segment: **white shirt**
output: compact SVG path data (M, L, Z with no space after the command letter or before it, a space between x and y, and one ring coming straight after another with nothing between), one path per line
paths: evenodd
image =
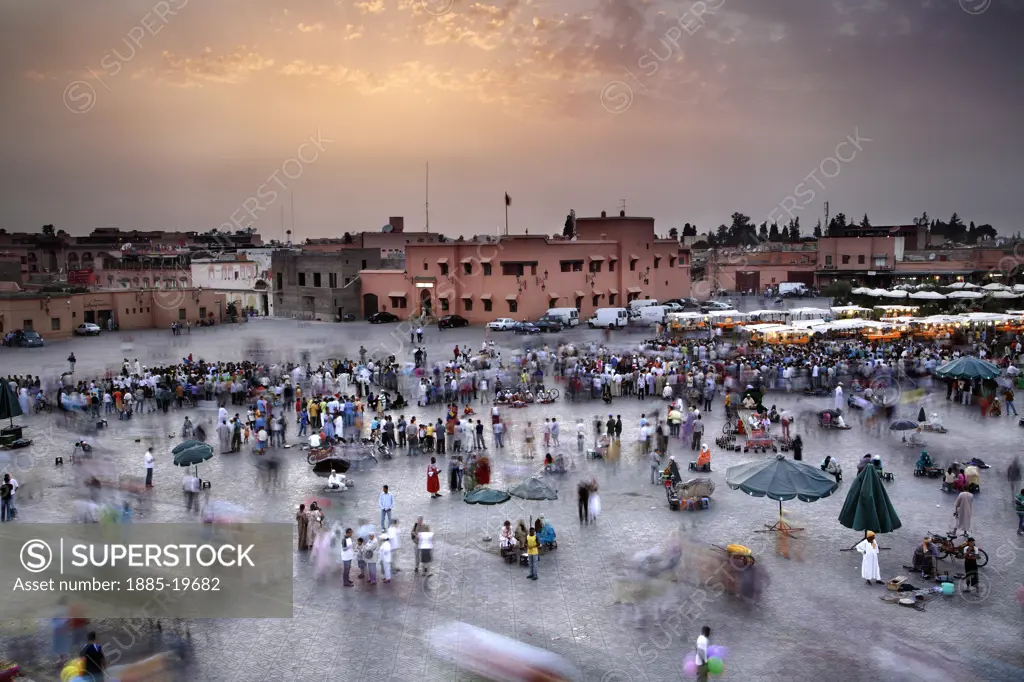
M379 551L380 561L383 563L391 563L392 559L392 548L389 540L385 538L379 547Z
M336 472L334 472L329 476L328 481L328 485L331 487L340 487L343 480L342 476Z
M387 539L391 547L396 550L401 547L401 543L400 534L397 526L391 525L387 531L386 534Z
M309 438L309 444L311 448L319 448L321 445L321 441L318 433L313 433Z
M432 549L432 542L434 534L433 532L418 532L418 545L420 549Z
M13 498L16 492L19 487L18 481L13 477L11 477L9 483L12 487L11 492L11 498Z
M354 548L353 539L349 537L344 537L342 543L341 557L342 561L350 561L354 560Z
M144 456L145 468L148 469L154 469L154 458L151 452L147 451Z
M696 661L697 665L702 665L707 663L708 659L708 639L704 635L700 635L697 640L697 645Z

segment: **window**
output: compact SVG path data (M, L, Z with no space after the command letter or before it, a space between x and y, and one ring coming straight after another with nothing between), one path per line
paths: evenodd
M516 300L507 301L510 313L518 313L518 304Z
M338 287L337 280L337 273L331 272L328 276L329 283L329 287L333 289Z
M565 261L560 261L560 268L561 272L583 272L583 265L584 261L580 260L567 260Z
M367 260L365 259L364 258L361 262L361 269L365 270L366 268L367 270Z
M520 276L524 275L524 265L521 263L502 263L502 273L506 276Z
M609 306L613 306L616 304L617 296L616 294L609 294L608 296L609 302Z
M865 254L864 256L863 254L858 256L858 264L865 264Z
M424 260L423 265L423 270L426 271L428 270L428 266L426 262Z
M575 299L575 306L578 311L581 310L583 301L583 297L578 295Z
M599 301L600 297L599 295L593 295L592 300L592 304L594 307L598 307L600 305Z
M879 268L883 268L887 267L887 256L877 256L873 258L874 263L873 267Z
M206 309L205 307L200 307L199 310L199 318L204 320L207 316Z
M234 273L234 279L237 280L239 279L239 273L240 272L236 271Z
M60 322L60 318L51 318L51 330L60 330L61 325Z
M486 312L492 312L492 301L489 299L485 299L483 300L484 310Z
M592 273L601 273L602 261L591 261L589 267L589 271Z
M843 255L842 258L842 264L847 265L845 264L849 264L850 260L850 256L848 255ZM863 258L863 257L864 256L860 257Z
M34 329L33 325L33 321L29 319L30 320L23 320L22 326L23 330L32 330ZM127 309L126 312L127 314Z
M631 257L630 262L630 270L631 272L636 270L637 259L632 259Z
M484 276L491 276L492 272L492 267L490 263L482 263L483 273Z
M472 275L472 263L470 262L466 262L468 263L463 263L463 271L465 275Z
M446 312L450 310L450 302L448 298L441 298L440 300L441 310Z
M612 260L610 261L609 262L609 272L615 272L615 270L617 262L616 260Z
M351 283L351 278L349 277L345 277L344 280L344 286L348 287L347 286Z
M299 274L298 272L298 284L301 288L302 287L306 286L306 277L305 273L300 272Z
M830 255L826 255L825 260L825 264L828 265L832 265L833 259L834 258Z
M185 320L186 318L186 309L182 308L178 308L178 319L181 320Z
M535 263L530 265L530 275L532 276L536 276L537 274L537 266Z
M278 290L281 290L283 287L283 273L279 272L275 274L276 283L275 285Z
M676 259L677 260L675 256L669 256L669 267L671 268L675 267L676 263Z
M655 256L654 259L653 263L653 267L654 269L658 269L660 265L661 257L659 256Z
M391 301L391 307L394 309L403 309L407 308L407 299L404 297L390 297Z
M317 272L313 274L313 286L318 288L321 287L321 273Z
M132 310L132 314L135 314L136 313L136 309L134 307Z
M463 299L463 307L466 312L471 312L473 309L473 303L472 299Z
M73 320L77 318L77 312L73 311L72 314L72 318Z
M449 270L447 264L442 262L439 266L441 275L447 275Z

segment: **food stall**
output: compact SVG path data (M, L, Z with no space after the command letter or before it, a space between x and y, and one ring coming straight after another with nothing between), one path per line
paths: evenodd
M756 310L748 312L748 324L769 323L784 324L786 320L790 315L790 311L777 309L769 310Z
M846 319L867 317L871 313L871 309L854 305L847 306L834 306L829 309L834 319Z
M717 328L730 329L743 325L747 318L747 314L736 310L724 310L722 311L713 311L708 314L709 321L711 325Z
M775 324L767 324L747 325L741 330L745 333L749 333L754 341L775 345L793 344L798 345L807 344L812 336L811 330L806 328L799 328L787 325Z
M822 319L828 319L833 315L829 309L809 308L797 308L790 310L790 321Z
M915 339L932 340L948 340L957 332L957 328L963 323L960 317L951 315L934 315L929 317L912 319L909 324L909 332Z
M914 316L919 312L919 306L905 305L894 305L882 305L874 306L874 310L880 311L881 315L883 319Z
M707 315L697 312L672 312L667 314L667 323L670 331L676 333L684 333L688 331L695 331L706 329L708 325L708 320Z

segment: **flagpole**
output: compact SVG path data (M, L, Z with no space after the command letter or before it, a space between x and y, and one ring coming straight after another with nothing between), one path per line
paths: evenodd
M506 197L505 208L505 236L508 236L508 213L509 203Z

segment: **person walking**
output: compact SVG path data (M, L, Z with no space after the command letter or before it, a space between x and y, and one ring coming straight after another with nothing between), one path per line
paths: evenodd
M966 534L970 532L973 512L973 494L965 490L957 496L954 507L955 530Z
M351 565L355 555L355 551L352 528L346 528L344 537L341 546L341 557L343 568L343 587L350 587L354 586L354 582L350 578Z
M530 572L527 579L538 580L537 566L539 558L539 543L536 534L535 528L531 527L527 538L527 552Z
M1024 489L1023 487L1015 497L1015 510L1018 516L1018 527L1017 531L1018 535L1024 535Z
M151 448L147 448L144 457L144 465L146 470L145 485L148 489L153 487L153 473L155 461L152 453Z
M977 589L978 583L978 563L979 553L975 543L975 539L971 537L967 539L967 544L963 551L965 566L965 583L964 592L970 592L972 588Z
M394 518L390 523L389 527L386 534L390 545L392 558L391 559L391 570L396 573L401 571L398 565L398 559L399 553L402 543L401 535L398 518Z
M424 577L430 577L429 566L432 561L433 535L429 527L426 523L419 523L417 533L417 543L420 556L418 561L423 564Z
M436 461L436 457L431 457L430 463L427 469L427 492L430 493L432 498L436 498L442 496L439 492L440 488L439 477L439 472Z
M392 549L390 541L386 534L380 543L379 552L382 571L384 578L384 583L390 583L392 575Z
M699 414L693 424L693 432L691 446L691 450L696 451L701 443L704 430L704 424L700 415Z
M363 558L366 564L368 573L367 580L368 584L375 585L377 581L377 566L379 559L377 554L379 547L379 542L376 538L376 534L372 531L369 535L369 540L364 544L363 551Z
M709 673L708 668L708 663L709 657L708 653L709 645L709 640L711 632L710 627L705 625L701 629L701 634L697 637L695 661L698 682L707 682Z
M5 474L2 485L0 483L0 522L6 522L12 520L11 514L11 510L13 499L13 487L10 482L9 474Z
M556 448L560 446L559 436L560 432L560 426L556 418L553 417L551 420L551 425L550 429L551 435L551 440L553 444Z
M580 482L578 486L578 510L580 523L585 525L585 524L589 523L589 501L590 491L587 482Z
M72 375L74 373L77 360L75 354L72 352L67 359L69 366L69 371Z
M1015 407L1014 400L1015 396L1011 385L1005 389L1004 400L1006 407L1006 415L1009 417L1012 410L1013 416L1019 416Z
M873 581L878 584L882 584L878 560L879 549L875 539L875 533L872 531L867 531L865 539L860 542L855 548L859 553L863 555L862 561L861 572L862 578L866 580L867 584L871 585Z
M421 515L413 525L411 532L411 538L413 543L414 553L414 560L415 564L414 573L418 573L420 568L422 555L419 549L419 532L421 528L429 529L425 523L423 518Z
M394 496L389 491L389 487L385 484L379 497L379 504L381 515L381 531L387 531L391 520L391 516L394 503Z
M493 423L493 430L495 446L502 449L504 448L504 439L503 439L505 428L504 423L499 420Z
M662 451L655 449L648 456L651 472L651 484L661 484L662 458Z

